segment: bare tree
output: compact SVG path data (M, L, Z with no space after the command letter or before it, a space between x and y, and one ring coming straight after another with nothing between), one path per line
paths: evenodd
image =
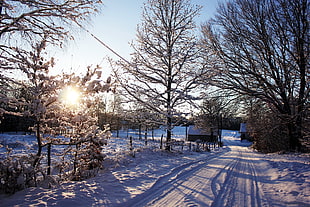
M223 119L227 119L230 118L235 117L238 111L238 103L237 105L238 98L234 97L229 93L220 89L218 90L208 90L208 94L203 94L203 101L200 107L200 111L196 121L196 125L207 132L211 132L211 130L217 130L218 135L221 143L221 131L223 128Z
M25 49L30 49L34 41L40 41L44 39L54 45L62 46L66 40L75 38L73 37L74 27L75 30L89 20L92 15L98 13L101 2L100 0L84 0L70 1L62 0L58 1L44 0L34 0L30 1L18 0L8 0L4 1L0 1L0 35L1 41L0 46L1 70L10 69L14 68L14 63L12 63L11 57L15 55L16 48Z
M69 36L72 37L70 30L72 29L72 23L75 22L81 24L90 18L91 14L98 13L101 2L100 0L78 0L74 1L60 0L56 1L48 0L33 0L29 1L19 0L2 0L0 3L0 36L3 42L5 39L7 44L13 44L15 41L11 41L13 38L19 42L19 46L22 39L36 39L40 36L42 38L47 35L54 41L58 43Z
M183 105L189 100L193 99L192 92L197 85L199 76L204 72L201 62L201 58L195 35L195 27L194 19L198 14L200 7L191 5L188 0L149 0L145 5L144 11L142 17L143 21L139 26L137 30L137 45L133 45L134 51L131 62L123 61L119 63L119 70L114 71L125 91L127 96L137 100L151 110L164 116L166 120L164 124L167 128L167 144L171 139L171 131L173 126L172 119L177 113L177 108ZM170 150L169 143L166 148Z
M202 27L204 38L203 44L209 55L211 50L214 57L217 61L214 65L218 72L218 76L213 83L222 88L232 90L242 95L247 95L262 101L280 117L288 130L289 144L290 149L295 149L300 147L299 139L302 138L303 121L306 115L306 110L309 110L309 50L310 46L309 23L309 1L305 0L234 0L221 5L215 18Z
M30 49L34 42L39 42L43 39L54 45L61 46L66 42L64 40L73 39L73 31L86 22L89 21L92 14L98 13L100 7L101 1L97 0L93 1L87 0L68 1L64 0L55 1L47 0L33 0L29 1L19 0L2 0L0 3L0 36L1 40L0 47L0 63L1 79L5 81L8 70L16 69L14 61L14 56L19 55L15 52L20 49Z

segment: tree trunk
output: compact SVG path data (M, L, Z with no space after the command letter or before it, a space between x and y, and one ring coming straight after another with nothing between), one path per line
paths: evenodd
M170 144L171 140L172 121L171 103L171 83L172 85L171 76L171 70L170 68L168 75L167 95L167 131L166 146L166 150L169 151L171 150Z
M171 117L167 117L167 131L166 146L166 150L169 151L171 150L171 144L170 146L171 139L172 121Z
M171 21L169 23L169 27L168 27L170 30L167 35L168 36L167 41L168 49L167 47L168 53L168 61L167 88L167 129L167 133L166 150L169 151L171 150L170 141L171 143L171 138L172 120L172 116L171 97L172 79L172 69L173 71L172 62L172 48L173 46L171 38L172 35L170 34L172 33L171 28L172 28Z
M35 160L34 159L33 167L37 167L36 166L38 163L42 153L42 145L40 133L40 121L37 121L36 126L36 135L37 139L38 149Z
M47 175L51 175L51 143L48 143L47 147L48 155L48 162Z
M302 137L302 131L300 125L301 127L301 120L296 120L296 122L292 122L288 124L289 136L289 149L292 151L301 151L301 144L299 139Z
M0 0L0 15L2 15L3 4L3 0Z

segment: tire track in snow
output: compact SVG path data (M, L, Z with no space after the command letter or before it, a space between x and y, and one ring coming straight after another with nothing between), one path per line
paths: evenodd
M225 165L225 167L220 170L212 180L211 185L212 192L214 196L214 201L211 206L215 207L219 207L224 206L224 200L225 202L227 196L230 197L235 187L235 181L233 173L233 171L238 163L239 159L237 160L232 161L234 162L227 162L229 163ZM223 179L223 184L222 182Z
M157 179L157 180L152 186L152 187L143 193L126 202L119 205L120 206L145 206L145 205L149 206L155 203L169 193L170 193L175 189L175 185L181 185L182 181L186 179L194 174L202 168L204 168L206 164L211 160L223 154L227 153L227 150L219 153L211 155L205 159L187 163L172 169L169 173L164 175Z
M232 156L231 162L229 163L221 170L218 173L214 178L211 184L212 191L214 195L214 200L211 206L213 207L234 206L251 206L256 207L265 206L269 206L267 201L262 197L264 197L259 184L258 177L255 167L251 158L244 155L245 151L241 148L237 148L237 152L233 151L228 155ZM251 155L248 152L247 155Z
M251 195L255 195L256 201L257 206L270 206L268 200L266 199L261 186L260 187L260 183L258 179L259 176L255 168L253 161L250 161L249 163L250 171L250 175L253 175L253 188L252 186L253 193L252 191ZM255 204L251 205L254 206L254 205ZM261 199L256 199L259 198Z
M248 150L246 146L237 142L231 141L229 151L224 152L212 155L205 160L200 160L182 165L173 169L167 174L157 179L157 180L150 189L119 206L188 206L192 207L199 206L225 207L240 206L269 206L267 201L264 197L261 187L262 177L256 172L254 160L258 158Z

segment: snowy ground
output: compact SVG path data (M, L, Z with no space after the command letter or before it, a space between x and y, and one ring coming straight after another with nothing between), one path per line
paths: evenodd
M263 154L255 152L248 147L250 143L240 141L238 133L231 131L224 131L224 140L225 145L223 148L201 153L191 152L184 147L184 151L171 153L159 150L155 143L149 142L148 147L144 147L142 142L135 142L135 157L130 156L128 149L128 139L114 138L110 140L106 150L107 156L105 163L105 169L97 177L79 182L67 182L53 189L31 188L16 193L10 196L0 195L0 206L133 206L257 206L310 206L310 154Z

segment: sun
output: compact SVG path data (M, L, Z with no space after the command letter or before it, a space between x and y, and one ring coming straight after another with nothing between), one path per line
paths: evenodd
M73 106L78 105L80 98L80 94L79 90L75 87L71 86L68 86L64 88L61 93L61 99L66 105Z

